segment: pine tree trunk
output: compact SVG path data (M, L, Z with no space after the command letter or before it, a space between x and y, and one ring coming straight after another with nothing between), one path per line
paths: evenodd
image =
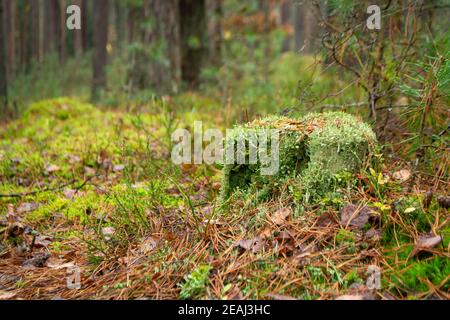
M59 14L58 13L59 19L59 34L58 45L60 61L61 64L65 64L66 60L67 53L66 44L66 0L59 0L58 4Z
M286 52L291 50L292 41L292 37L290 33L291 27L290 29L291 23L291 14L293 7L293 3L289 0L284 0L280 5L280 22L281 24L285 30L285 35L282 48L282 52Z
M223 10L223 0L207 0L207 10L209 19L208 23L209 39L209 46L210 62L214 65L218 66L221 64L222 56L221 58L223 32L222 28Z
M33 1L31 2L32 20L32 24L31 22L32 28L31 32L32 34L32 49L33 55L36 61L39 62L41 61L41 48L40 33L41 35L40 28L40 2L38 1Z
M6 34L4 28L6 17L4 10L4 3L0 0L0 119L5 117L5 114L7 110L7 104L8 100L7 93L7 74L6 70L7 54L7 47Z
M83 23L81 23L81 30L77 30L77 29L73 30L73 40L74 52L76 57L80 57L83 52ZM73 1L73 4L78 6L80 9L81 16L82 22L83 20L83 1L81 0L77 0Z
M205 0L180 0L180 22L181 44L181 58L182 80L187 82L189 86L194 87L198 85L202 64L208 52L207 41L206 5L205 4Z
M140 45L134 47L132 57L132 65L129 77L129 86L134 89L140 90L145 89L151 89L159 94L169 94L177 92L181 77L181 66L180 49L178 0L145 0L144 5L143 16L140 17L136 12L130 11L131 17L139 17L128 21L132 23L129 29L132 33L135 42L138 41L137 35L140 35ZM152 28L143 28L137 29L134 24L142 25L141 20L146 22L153 21Z
M106 77L105 68L107 61L107 52L106 48L108 39L108 8L109 0L95 0L93 9L94 15L94 46L93 69L92 98L92 100L97 101L100 96L100 91L106 87Z
M15 74L16 68L16 11L16 2L12 0L2 0L4 5L5 30L5 40L8 44L7 48L7 67L6 65L8 75L12 78Z

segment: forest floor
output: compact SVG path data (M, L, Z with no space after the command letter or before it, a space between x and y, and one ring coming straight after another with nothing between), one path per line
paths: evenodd
M174 127L190 127L195 119L215 127L224 122L222 111L210 112L206 115L194 112L172 114L165 103L142 108L137 112L102 110L76 100L62 98L33 104L20 119L12 121L0 129L0 299L312 299L450 299L450 247L449 184L444 175L449 158L443 157L441 167L434 176L415 171L401 158L386 158L381 170L358 174L356 187L341 198L325 199L314 205L297 205L288 194L270 202L255 206L251 199L232 203L226 211L219 208L217 200L221 178L220 168L208 165L176 166L170 160L170 135ZM348 221L348 215L354 218L352 225ZM77 272L81 273L78 287Z

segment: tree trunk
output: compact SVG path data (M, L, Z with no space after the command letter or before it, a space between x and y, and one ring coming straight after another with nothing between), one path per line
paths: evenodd
M223 0L207 0L207 7L208 17L211 17L208 22L209 42L209 46L210 62L214 65L218 66L221 64L222 56L222 37L223 29L222 31L223 8Z
M61 29L60 22L60 5L58 0L45 0L45 10L44 33L44 52L47 54L51 53L60 52Z
M41 36L40 27L40 2L38 1L31 1L32 21L31 26L32 24L32 31L31 29L32 37L32 49L33 55L36 61L40 62L42 57L41 54L41 47L40 34Z
M73 33L73 40L74 52L76 57L80 57L83 52L83 31L84 27L83 22L83 1L81 0L76 0L72 2L74 3L73 4L78 6L80 8L81 18L81 29L79 30L76 29L72 31Z
M116 43L116 47L118 52L121 53L124 45L125 42L126 44L126 37L127 23L126 19L128 10L128 6L124 6L122 2L116 0L115 3L115 13Z
M207 44L207 34L206 11L205 0L180 0L180 23L181 45L181 58L182 80L187 82L192 87L198 86L202 63L208 51Z
M97 101L100 96L100 91L106 87L106 77L105 68L107 61L107 52L106 48L108 39L108 21L109 13L108 8L109 0L95 0L93 9L94 15L94 45L93 68L92 98L92 100Z
M58 13L59 19L59 27L60 33L59 31L58 47L59 55L61 64L65 64L67 54L66 43L66 0L59 0L58 4L59 14Z
M2 0L4 5L4 10L5 20L4 24L5 40L8 44L7 49L8 47L7 54L8 62L6 67L8 75L12 78L15 74L16 64L15 57L16 59L16 2L12 0Z
M320 29L319 28L319 22L314 13L315 8L313 8L310 4L296 4L295 33L295 42L297 51L301 50L305 53L313 53L316 47L315 40L318 38ZM319 1L319 6L323 8L323 1Z
M133 47L132 61L132 65L129 77L129 81L130 87L140 90L149 88L160 94L169 94L177 91L181 76L181 66L180 49L178 0L146 0L144 3L143 18L134 21L137 25L142 19L144 22L153 21L151 29L141 27L138 31L141 36L141 44ZM130 26L130 31L134 31L132 26Z
M20 14L18 17L18 28L19 40L18 44L19 49L18 51L20 64L18 70L21 72L26 72L29 68L32 55L32 40L31 36L32 32L32 24L31 26L32 19L31 4L28 2L18 2L17 5L18 5L17 9Z
M280 22L285 32L284 40L283 41L282 52L286 52L291 50L292 39L291 30L292 30L291 23L291 14L293 7L293 3L289 0L284 0L280 5Z
M0 0L0 118L3 118L7 110L7 104L8 100L7 95L7 75L6 71L7 51L7 45L6 36L4 28L5 23L5 18L3 2Z

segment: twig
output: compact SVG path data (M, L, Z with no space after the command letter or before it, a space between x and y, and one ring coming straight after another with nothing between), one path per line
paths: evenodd
M26 192L18 193L4 194L0 194L0 198L19 198L27 196L34 195L40 193L55 191L57 191L75 183L76 181L75 179L71 181L62 185L52 188L46 188L41 190L37 190ZM87 184L93 177L93 176L86 178L76 189L77 191L79 190Z

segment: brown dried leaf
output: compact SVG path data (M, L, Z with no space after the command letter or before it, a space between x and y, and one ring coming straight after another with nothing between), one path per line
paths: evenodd
M39 248L48 247L48 245L50 245L53 239L49 236L39 235L35 237L34 247Z
M287 208L282 208L275 212L274 215L269 217L272 222L277 225L281 225L284 224L287 218L291 213L292 211L290 208L286 207Z
M146 254L152 251L157 247L158 241L158 240L152 237L148 237L148 238L144 240L142 244L140 245L139 249L141 253Z
M119 165L114 165L113 167L113 171L116 172L120 172L124 170L125 166L122 164L117 164Z
M18 215L19 214L27 213L35 210L38 208L38 204L34 202L29 202L31 203L24 203L20 204L16 211L17 211Z
M426 251L433 248L443 241L442 240L441 236L435 236L431 235L427 234L429 235L423 235L419 236L419 238L412 252L411 251L411 256L415 256L421 252Z
M440 206L446 209L450 208L450 197L446 196L439 196L437 199L438 202Z
M376 216L376 212L372 209L366 206L360 206L352 204L347 204L342 208L341 213L341 225L345 227L352 226L361 229L363 228L365 224L369 222L369 218Z
M56 172L60 170L60 169L57 165L49 164L45 167L45 169L46 173L50 174Z
M245 240L241 240L237 242L236 242L235 246L243 249L250 252L255 253L259 251L263 248L264 242L261 238L262 237L257 236L257 237L251 239Z
M244 299L244 295L243 294L239 288L240 287L234 286L233 287L226 296L226 299L229 300L242 300Z
M45 263L46 263L50 256L48 253L39 253L34 256L34 257L23 262L22 266L27 267L37 267L39 268L44 267Z
M393 175L394 179L395 179L401 183L405 182L410 179L411 175L411 173L410 171L406 169L402 169L402 170L397 171L393 173Z
M330 213L328 212L326 212L319 216L316 222L317 226L322 227L326 227L332 225L336 223L334 216Z
M116 230L114 227L103 227L101 233L102 231L102 234L107 241L111 240L112 236L115 234Z

